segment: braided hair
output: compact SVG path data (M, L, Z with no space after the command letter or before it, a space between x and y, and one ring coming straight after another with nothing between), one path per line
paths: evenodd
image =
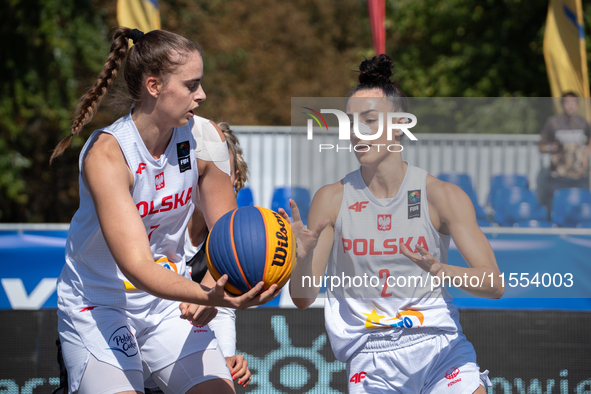
M131 104L137 104L141 102L142 88L143 81L149 76L159 77L164 84L168 76L184 61L185 57L194 51L202 52L201 48L196 44L177 34L162 30L155 30L144 34L138 30L122 27L115 31L109 55L95 84L79 101L70 130L70 135L60 141L51 155L50 164L65 151L74 135L79 134L85 125L89 123L96 113L103 99L112 86L124 61L125 61L124 76ZM134 45L129 49L129 39L133 40Z
M237 172L235 190L236 193L244 187L248 177L248 166L243 157L243 152L241 147L240 147L238 138L231 129L229 124L225 122L220 122L218 124L226 139L231 156L232 155L234 166L231 170L235 173Z

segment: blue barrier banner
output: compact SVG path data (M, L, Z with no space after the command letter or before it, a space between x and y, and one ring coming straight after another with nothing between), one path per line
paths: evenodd
M0 232L0 251L2 258L0 273L2 289L0 293L0 309L24 309L57 308L57 296L55 290L55 284L64 264L65 248L67 232L33 232L19 233L15 232Z
M488 370L493 387L489 388L488 394L543 394L589 393L591 389L591 373L589 367L589 335L588 328L591 324L591 314L567 311L549 311L483 310L471 309L460 312L463 332L474 347L481 370ZM236 393L271 394L325 393L330 394L345 393L351 376L347 376L345 364L335 359L325 330L323 310L317 309L298 310L274 308L239 310L236 316L237 352L245 357L252 373L252 382L245 388L236 384ZM56 361L57 315L54 310L33 310L25 311L3 310L0 314L0 337L9 339L0 342L0 393L23 393L50 394L59 382L59 369Z
M591 298L591 236L571 235L513 234L499 234L495 236L487 235L494 251L505 287L505 291L502 300L479 300L478 307L484 307L498 301L505 305L529 305L544 304L543 299L563 299L552 303L557 309L571 309L569 305L572 301L579 306L590 305L589 301L579 300ZM465 301L476 298L458 289L451 287L450 292L461 306L472 306L476 301ZM448 262L454 265L467 266L456 247L452 244L448 256ZM484 277L485 284L490 279ZM570 299L580 299L575 301Z
M521 234L487 234L496 256L498 265L505 282L505 294L501 300L492 300L473 297L451 286L450 292L455 298L454 303L462 308L491 309L546 309L591 311L591 260L591 235ZM0 231L0 251L2 258L0 265L0 309L30 309L57 308L55 285L64 263L64 254L67 231ZM281 295L263 307L294 308L287 291L283 291ZM448 264L465 266L465 262L452 242L448 256ZM324 302L320 297L313 306L322 307Z

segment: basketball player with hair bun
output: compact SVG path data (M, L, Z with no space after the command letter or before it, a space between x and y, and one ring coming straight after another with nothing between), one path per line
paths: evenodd
M267 302L278 294L275 284L260 294L263 282L237 298L224 291L227 275L216 282L207 274L201 285L186 278L185 235L198 195L203 218L209 229L225 213L237 207L231 183L228 150L223 134L215 124L195 115L195 111L206 97L201 84L203 77L203 61L200 47L184 37L167 31L157 30L144 34L135 29L119 28L115 33L109 55L97 82L81 99L69 136L60 142L51 157L52 161L64 151L71 140L93 117L125 61L124 76L133 107L130 113L109 126L93 132L80 153L80 206L71 223L66 246L66 263L58 280L58 327L64 360L67 367L70 393L143 393L145 380L151 379L166 393L234 393L234 388L226 362L207 323L214 316L213 305L242 309ZM208 306L191 322L179 318L192 304ZM129 49L128 39L133 39L134 45Z
M347 363L348 386L351 393L486 393L485 387L490 386L488 371L480 372L474 349L462 333L458 311L445 287L411 286L400 288L387 285L387 277L418 277L430 284L431 277L462 279L461 289L476 296L500 299L504 291L492 248L477 224L473 206L468 196L457 186L439 180L423 170L403 161L400 153L375 148L389 144L385 132L381 137L362 139L352 132L351 139L353 145L367 146L355 153L361 167L336 183L322 187L313 198L308 217L309 230L302 223L296 204L290 201L294 219L292 228L298 239L298 264L291 275L290 290L293 301L301 310L310 306L319 294L319 287L304 285L303 278L342 277L379 277L381 281L378 287L332 289L327 285L327 297L325 301L325 324L336 358ZM354 88L347 103L347 114L351 117L358 112L362 136L378 133L379 113L407 113L407 101L397 84L391 80L394 64L388 56L380 55L360 63L359 85ZM468 268L447 265L447 255L451 237L468 264ZM493 274L494 281L473 288L463 279ZM395 143L400 144L401 130L395 130ZM405 123L405 118L395 118L395 123ZM383 130L387 127L383 115Z

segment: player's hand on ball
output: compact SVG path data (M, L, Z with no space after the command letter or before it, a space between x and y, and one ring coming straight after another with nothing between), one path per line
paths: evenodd
M217 307L200 305L189 303L184 302L180 304L179 308L181 312L181 318L191 321L193 325L202 326L207 325L217 314Z
M214 300L213 304L244 310L250 307L263 304L268 302L277 296L282 291L277 289L277 284L271 285L267 290L263 291L264 287L264 282L260 282L247 292L239 296L235 296L225 290L224 287L228 279L228 277L225 273L216 283L215 287L210 290L210 297Z
M420 268L429 273L433 276L439 276L443 274L443 270L445 265L432 255L429 251L422 247L416 244L416 250L420 253L418 254L413 252L407 248L405 244L401 242L399 245L402 254L408 258L420 267Z
M233 380L240 384L244 387L251 381L251 373L248 367L248 363L242 355L237 355L225 358L228 366L230 370Z
M314 230L310 230L303 224L298 207L294 200L290 198L290 206L294 220L291 226L292 230L297 241L297 259L304 259L317 245L320 235L326 226L330 223L330 219L325 219L319 222ZM280 208L279 212L284 218L289 221L289 218L284 210Z

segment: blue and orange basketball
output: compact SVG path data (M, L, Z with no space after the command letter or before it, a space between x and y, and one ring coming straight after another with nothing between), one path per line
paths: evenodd
M271 210L260 207L246 206L234 210L227 213L218 220L211 231L206 245L207 265L215 281L225 274L229 275L225 289L232 294L239 295L247 292L262 280L265 284L265 289L276 283L280 288L287 282L296 263L296 250L295 239L290 226L279 214Z

